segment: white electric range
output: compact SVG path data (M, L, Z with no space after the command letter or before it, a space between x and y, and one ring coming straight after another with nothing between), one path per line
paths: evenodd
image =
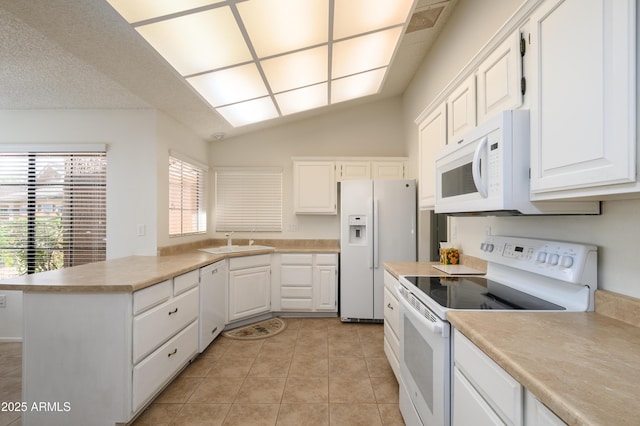
M592 311L594 307L594 292L597 287L597 248L591 245L516 237L490 236L481 244L482 258L488 262L486 275L444 276L401 276L398 291L400 303L400 408L407 425L449 425L451 421L451 327L446 317L449 310L538 311Z

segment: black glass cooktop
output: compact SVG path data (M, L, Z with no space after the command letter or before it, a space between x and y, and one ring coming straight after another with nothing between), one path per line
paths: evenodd
M455 309L475 309L518 310L564 310L564 308L552 303L485 278L479 277L432 277L409 276L404 277L437 303L446 308Z

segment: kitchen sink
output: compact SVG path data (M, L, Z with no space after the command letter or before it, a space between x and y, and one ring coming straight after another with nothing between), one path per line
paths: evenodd
M273 249L273 247L257 245L232 245L230 246L226 245L224 246L216 247L200 249L202 251L213 254L220 254L242 252L254 251L258 250Z

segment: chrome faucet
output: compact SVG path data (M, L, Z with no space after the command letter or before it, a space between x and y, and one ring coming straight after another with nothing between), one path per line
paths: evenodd
M231 246L232 244L232 237L231 237L234 233L233 231L231 232L225 233L225 237L227 238L227 246Z

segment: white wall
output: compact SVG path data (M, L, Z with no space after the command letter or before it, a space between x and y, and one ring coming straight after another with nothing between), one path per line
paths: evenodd
M602 216L500 217L459 217L450 219L450 235L457 235L456 244L464 253L474 256L480 256L479 247L488 226L494 235L510 235L571 241L593 244L599 246L599 288L635 297L640 297L640 285L637 272L637 242L640 238L640 200L623 200L619 201L607 201L602 204ZM405 132L407 136L407 149L412 160L411 165L417 168L418 149L417 128L413 121L459 72L522 3L520 0L487 0L480 2L472 0L460 0L450 19L449 23L431 50L403 98ZM419 246L421 259L426 258L427 235L422 232ZM425 222L426 214L422 213L420 218Z
M292 196L292 157L309 156L406 156L402 123L401 99L397 97L375 103L343 110L306 120L216 142L212 142L209 151L209 163L212 168L223 166L268 167L280 167L283 171L283 233L262 233L252 237L261 238L339 239L339 217L335 215L324 216L318 215L294 215ZM210 190L210 229L213 230L214 222L213 190ZM238 233L233 236L239 238L247 238L248 234ZM211 173L211 188L213 188L213 173ZM214 237L221 237L220 233Z

